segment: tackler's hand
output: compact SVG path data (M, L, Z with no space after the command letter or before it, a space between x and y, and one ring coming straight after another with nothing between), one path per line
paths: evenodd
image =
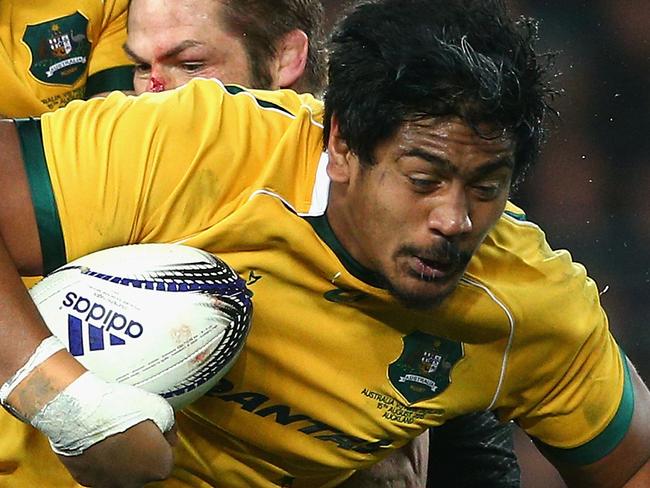
M151 421L144 421L122 433L116 434L96 444L77 456L59 456L60 460L79 484L96 488L139 488L149 482L166 479L171 472L173 461L171 447L172 442L166 439L175 429L163 436L157 426Z
M85 373L58 396L69 396L58 400L63 409L69 408L77 410L58 421L63 416L51 402L32 422L49 437L51 445L61 461L80 484L97 488L133 488L140 487L151 481L163 480L170 475L173 464L172 445L176 436L172 409L163 398L128 385L103 382L89 373Z

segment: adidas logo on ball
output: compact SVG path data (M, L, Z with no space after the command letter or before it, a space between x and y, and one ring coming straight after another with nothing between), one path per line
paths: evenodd
M177 410L208 392L234 364L245 343L252 317L252 294L239 274L225 262L207 251L180 244L148 243L121 246L100 250L80 257L54 270L28 291L50 331L65 343L70 353L85 367L103 379L132 385L162 396Z
M125 344L125 339L114 334L110 331L117 331L131 338L135 339L141 336L144 330L142 324L136 321L128 319L125 315L90 300L73 292L67 292L61 304L70 310L68 317L68 336L70 353L74 356L82 356L85 352L83 336L84 323L87 324L89 351L104 350L106 346L105 341L105 332L108 333L109 345L113 346Z

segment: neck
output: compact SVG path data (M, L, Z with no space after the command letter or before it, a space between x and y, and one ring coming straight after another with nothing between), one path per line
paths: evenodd
M347 199L347 189L344 185L332 182L330 188L328 204L326 212L326 216L330 226L334 234L346 253L359 263L362 266L372 270L372 266L367 257L362 251L362 247L359 241L361 237L355 224L353 216L353 211Z

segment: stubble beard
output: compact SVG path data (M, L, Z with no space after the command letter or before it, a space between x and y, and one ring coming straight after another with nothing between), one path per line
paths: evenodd
M407 289L396 284L391 281L387 281L387 288L390 294L404 307L408 309L419 310L425 311L434 309L441 305L453 292L457 286L458 280L453 284L438 292L434 293L420 293Z
M419 250L410 246L404 246L396 253L394 262L398 262L399 257L416 255L436 257L453 263L453 271L449 276L442 278L431 277L419 274L410 269L401 269L397 266L397 277L393 280L384 274L385 286L394 298L406 308L417 310L431 310L441 305L456 289L472 256L470 253L462 252L455 246L448 242L439 249ZM425 290L419 291L405 284L401 284L404 280L415 281L420 289L424 286ZM425 289L430 286L430 290Z

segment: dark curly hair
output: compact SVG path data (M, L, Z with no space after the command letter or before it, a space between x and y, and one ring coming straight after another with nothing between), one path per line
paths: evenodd
M484 121L512 135L516 143L513 185L519 182L538 154L544 134L544 118L557 91L551 86L548 75L553 64L553 56L536 54L537 23L529 18L510 19L502 0L372 0L358 3L335 27L330 39L329 84L325 97L325 145L328 141L332 114L337 116L342 137L365 164L373 164L373 153L377 144L392 136L403 123L409 120L449 115L459 116L475 129Z

